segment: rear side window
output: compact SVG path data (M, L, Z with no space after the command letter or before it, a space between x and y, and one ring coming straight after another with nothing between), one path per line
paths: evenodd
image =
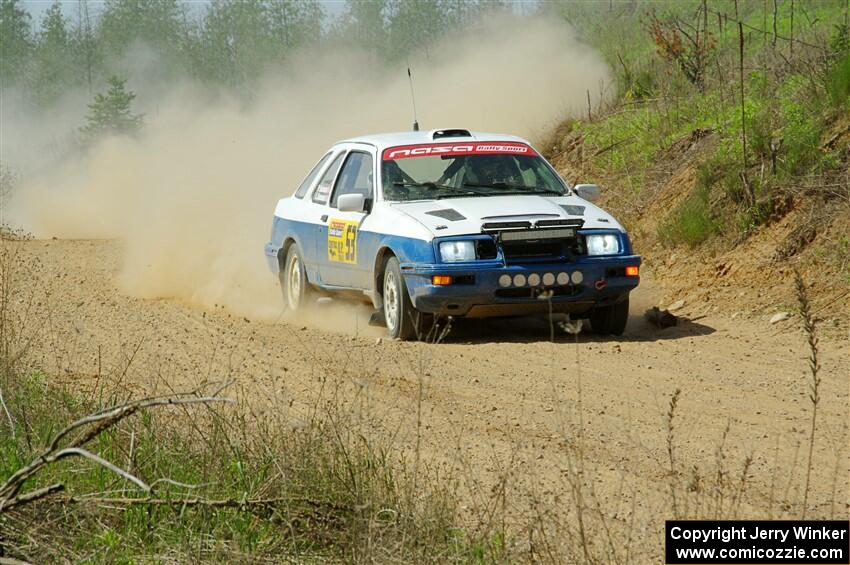
M343 159L345 154L344 152L337 155L322 177L313 194L313 202L320 204L325 204L331 191L332 185Z
M312 185L315 178L322 168L324 164L330 157L332 153L328 153L321 158L321 159L313 168L298 188L294 195L297 198L303 198L306 193Z
M352 151L349 155L336 182L336 187L331 202L331 207L336 207L339 196L346 194L361 194L367 199L372 197L374 179L373 168L373 159L371 155L367 153L356 151Z

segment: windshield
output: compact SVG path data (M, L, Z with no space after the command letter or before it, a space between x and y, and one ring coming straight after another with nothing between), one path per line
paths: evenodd
M562 195L566 191L564 184L549 166L529 146L519 143L458 143L409 146L390 148L383 152L382 175L384 199L394 201L402 201L473 196L542 194Z

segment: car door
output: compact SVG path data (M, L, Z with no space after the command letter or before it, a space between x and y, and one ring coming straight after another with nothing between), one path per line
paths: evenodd
M308 271L308 276L313 283L326 283L322 278L322 265L326 260L326 247L329 212L328 203L333 186L347 152L345 149L340 149L337 153L310 195L307 214L309 223L314 226L313 231L305 241L305 261Z
M368 207L374 199L376 173L375 168L375 156L369 147L354 148L347 155L335 182L328 206L329 212L328 227L326 235L327 253L327 261L320 262L320 275L323 282L335 286L364 289L369 287L369 261L359 249L358 243L360 227L368 213ZM337 204L339 197L346 194L362 194L367 200L367 209L363 211L339 211Z

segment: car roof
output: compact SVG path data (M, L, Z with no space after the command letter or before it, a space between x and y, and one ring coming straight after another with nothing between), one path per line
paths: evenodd
M493 133L476 132L461 128L442 128L433 130L385 133L361 136L339 141L335 145L346 143L362 143L374 146L380 151L386 148L404 145L472 141L492 141L515 142L529 144L525 139L512 135Z

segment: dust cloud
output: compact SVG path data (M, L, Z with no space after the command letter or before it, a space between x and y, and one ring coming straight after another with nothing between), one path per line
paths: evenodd
M23 180L7 210L5 219L41 237L78 238L119 238L124 244L124 260L116 281L123 292L139 297L176 298L207 308L219 306L251 319L274 320L283 308L276 279L268 272L263 254L276 201L290 194L324 151L337 140L361 134L408 129L413 119L406 70L378 65L374 56L337 47L303 52L262 82L250 104L210 92L195 84L175 84L153 102L144 98L145 84L132 84L146 113L146 127L139 138L107 138L78 157L65 160ZM611 84L610 70L593 50L579 43L573 31L562 22L508 15L487 19L461 39L444 39L408 62L414 72L419 121L424 129L452 126L538 137L558 121L585 108L588 89L598 101L602 86ZM26 133L20 123L3 129L7 140Z

